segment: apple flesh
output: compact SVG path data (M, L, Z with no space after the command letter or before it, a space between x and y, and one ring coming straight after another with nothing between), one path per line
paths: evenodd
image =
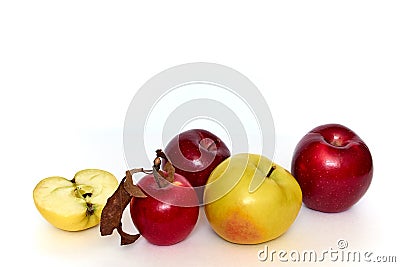
M118 182L115 176L108 172L96 169L88 169L77 172L72 180L57 176L49 177L42 180L34 187L33 196L34 202L41 215L52 225L60 229L68 231L78 231L93 227L100 222L101 213L106 203L107 199L111 196L118 186Z
M230 151L223 141L218 137L208 131L201 129L192 129L181 133L174 137L166 146L164 152L168 159L175 168L175 172L185 177L193 187L202 187L205 185L210 174L217 165L230 156ZM203 191L201 190L201 196Z
M223 161L210 175L204 192L205 212L208 221L215 232L224 239L230 242L241 244L258 244L274 239L285 233L295 220L301 207L302 199L302 192L294 177L285 169L263 156L252 154L238 154ZM255 191L249 192L250 184L254 178L262 182Z
M360 137L347 127L339 124L327 124L315 128L305 135L300 141L295 149L292 161L292 173L297 180L303 192L303 201L306 206L317 211L328 212L341 212L348 209L361 199L368 189L372 180L373 172L373 163L371 154L367 146Z
M199 214L198 198L195 191L187 180L183 176L174 173L174 182L160 188L153 175L145 175L137 184L139 187L147 196L146 198L132 198L130 205L130 212L133 223L141 235L152 244L163 246L175 244L185 239L193 230L197 222Z

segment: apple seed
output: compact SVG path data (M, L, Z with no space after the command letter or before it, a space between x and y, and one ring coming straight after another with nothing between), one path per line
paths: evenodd
M95 210L92 203L87 202L86 204L87 208L86 212L86 216L90 216L94 214L94 210Z

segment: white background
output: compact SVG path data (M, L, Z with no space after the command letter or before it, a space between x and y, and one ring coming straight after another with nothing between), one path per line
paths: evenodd
M399 156L399 99L396 94L400 87L400 3L396 1L282 1L271 3L244 1L170 1L144 1L138 5L130 1L1 1L0 6L0 106L1 122L0 141L2 188L0 197L2 205L1 220L2 264L16 265L31 263L43 266L178 266L264 266L270 263L257 261L257 251L267 245L270 250L313 249L320 252L330 248L337 249L337 239L346 239L352 251L372 251L376 255L400 255L395 248L399 239L398 220ZM152 246L142 238L134 245L119 248L117 236L100 237L98 228L78 233L63 232L50 226L35 209L31 192L38 181L48 176L59 175L72 178L76 171L87 168L100 168L113 172L120 180L126 168L123 155L122 130L126 110L136 90L151 77L164 69L180 64L197 61L214 62L229 66L241 72L256 84L268 102L275 121L277 139L275 161L289 169L294 147L304 134L317 125L333 122L341 123L351 128L363 138L372 152L375 170L372 186L363 199L350 210L340 214L322 214L303 207L297 220L285 235L267 244L244 246L227 243L214 234L202 215L196 228L186 241L171 247ZM331 266L347 266L351 265L337 262ZM129 224L129 217L125 217L125 225Z

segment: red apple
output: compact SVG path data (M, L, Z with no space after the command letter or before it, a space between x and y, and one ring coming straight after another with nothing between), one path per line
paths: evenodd
M303 201L306 206L312 209L324 212L340 212L346 210L355 204L366 192L370 185L373 174L373 164L371 154L367 146L360 137L348 128L339 124L327 124L315 128L305 135L300 141L295 149L292 161L292 173L297 180L303 192Z
M208 131L201 129L192 129L181 133L174 137L166 146L164 152L168 159L175 168L176 173L183 175L191 184L194 187L204 187L209 176L216 166L217 166L224 160L230 156L230 151L223 141L218 137Z
M157 245L173 245L185 239L191 232L194 228L198 219L199 209L197 196L195 191L184 177L178 174L174 174L174 183L169 183L165 187L161 187L157 184L153 175L146 175L137 184L139 187L147 196L146 198L132 198L130 205L130 213L133 222L140 234L151 243Z

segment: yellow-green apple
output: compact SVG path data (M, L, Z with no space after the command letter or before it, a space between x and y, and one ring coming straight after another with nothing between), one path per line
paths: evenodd
M295 220L301 207L302 199L302 192L294 177L286 170L265 157L260 155L243 153L235 155L227 159L215 168L208 179L204 193L205 213L212 228L219 236L228 241L240 244L257 244L274 239L285 233ZM253 191L248 190L253 179L263 182Z
M315 128L305 135L299 142L295 149L292 161L292 173L299 183L303 193L303 201L306 206L312 209L324 212L340 212L346 210L355 204L367 191L371 182L373 174L373 165L371 153L366 145L358 135L348 128L339 124L327 124Z
M88 169L77 172L72 180L57 176L49 177L42 180L34 187L33 196L34 202L38 210L47 221L54 226L60 229L68 231L80 231L94 226L98 224L100 220L102 210L106 203L107 199L111 196L118 186L118 182L115 176L108 172L96 169Z

